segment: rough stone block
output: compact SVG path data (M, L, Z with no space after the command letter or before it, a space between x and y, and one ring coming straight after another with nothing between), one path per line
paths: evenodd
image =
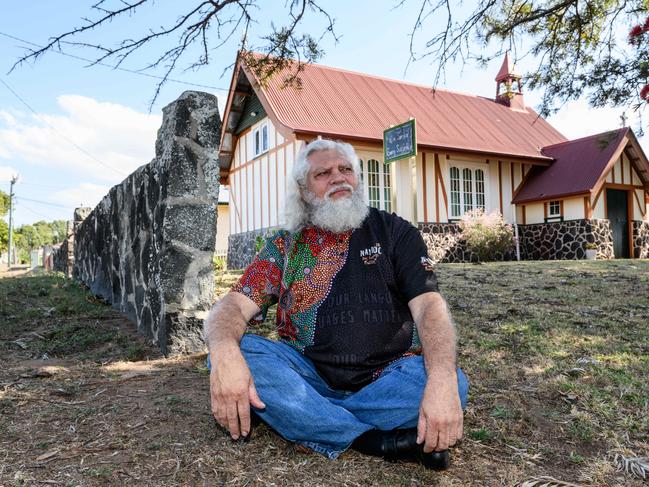
M196 196L199 192L198 169L197 170L198 161L197 156L188 149L180 144L175 143L171 149L171 160L174 162L170 166L165 178L166 192L167 197L179 197Z
M185 277L192 262L193 256L172 245L168 245L164 251L160 265L161 270L160 275L160 282L162 289L165 303L180 303L183 298L183 291L185 284Z
M217 217L217 210L216 206L208 205L174 205L167 207L165 218L165 238L169 240L182 243L196 249L203 251L213 250L215 245ZM196 228L196 221L201 221L202 231Z

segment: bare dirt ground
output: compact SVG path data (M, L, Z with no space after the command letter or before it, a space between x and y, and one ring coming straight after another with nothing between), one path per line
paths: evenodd
M642 486L648 483L616 469L612 458L616 452L630 458L649 454L649 261L616 261L612 262L541 262L438 266L440 286L451 308L460 332L460 363L471 380L470 404L465 415L465 440L452 451L452 467L443 473L432 472L412 464L393 464L348 451L335 461L298 451L263 425L254 430L250 442L233 442L217 427L209 411L209 386L204 354L164 359L122 316L88 294L84 288L59 275L25 275L0 278L0 486L39 485L91 486L96 485L360 485L513 486L534 476L544 475L586 486ZM217 275L220 294L237 278L237 273ZM267 322L252 331L273 336L272 326Z

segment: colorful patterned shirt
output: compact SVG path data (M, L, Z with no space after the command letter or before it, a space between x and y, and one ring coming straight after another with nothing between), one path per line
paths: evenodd
M436 277L427 254L427 249L418 230L400 217L372 208L361 228L340 234L312 227L293 233L279 231L267 239L265 245L232 289L252 299L261 309L260 319L264 318L269 307L277 302L277 330L281 340L297 349L312 360L318 371L332 388L347 390L358 390L378 376L386 365L406 355L422 352L417 332L407 302L423 293L438 290Z

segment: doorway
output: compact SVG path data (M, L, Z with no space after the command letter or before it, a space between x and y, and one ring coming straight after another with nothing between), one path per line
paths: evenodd
M608 189L606 191L607 217L610 222L612 232L614 252L614 258L630 258L629 247L629 231L628 198L628 191L624 190Z

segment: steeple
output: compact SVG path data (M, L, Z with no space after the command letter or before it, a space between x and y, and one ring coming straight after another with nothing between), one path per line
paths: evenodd
M496 101L508 106L513 109L517 109L524 110L525 108L521 85L521 76L514 73L514 66L510 59L507 50L500 69L495 79L497 84Z

